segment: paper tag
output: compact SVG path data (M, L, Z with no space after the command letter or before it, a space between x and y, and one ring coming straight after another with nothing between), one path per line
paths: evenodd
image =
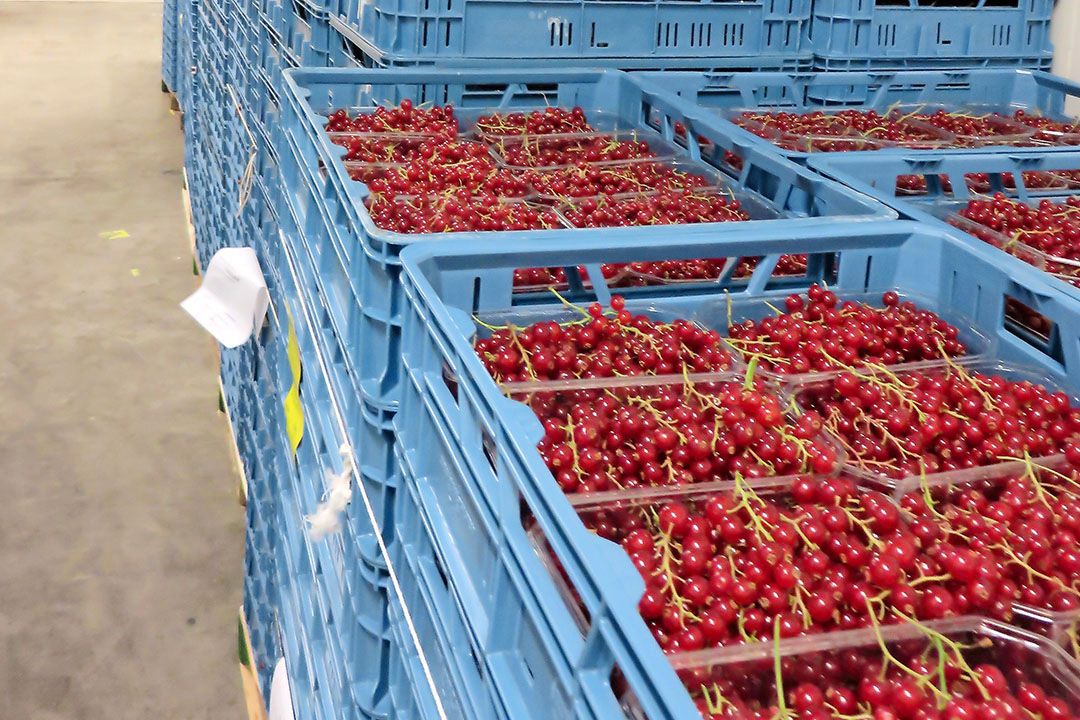
M294 712L291 697L291 693L285 660L282 658L276 663L271 682L268 720L295 720Z
M302 374L302 370L299 345L291 312L286 309L287 317L287 357L292 373L292 381L291 386L283 401L286 429L291 449L294 456L302 439L304 431L304 413L299 394L299 386Z
M264 277L255 252L250 248L225 248L218 251L211 259L204 274L200 288L181 303L181 307L218 340L224 347L233 348L242 345L262 324L268 308L269 298Z

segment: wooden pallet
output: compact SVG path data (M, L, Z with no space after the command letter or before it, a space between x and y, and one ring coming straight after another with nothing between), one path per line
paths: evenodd
M239 665L248 718L250 720L267 720L267 710L264 705L257 672L254 667L253 654L251 648L250 633L241 607L238 624Z
M176 93L170 89L163 79L161 82L161 91L169 96L170 104L170 111L179 114L181 113L180 105Z

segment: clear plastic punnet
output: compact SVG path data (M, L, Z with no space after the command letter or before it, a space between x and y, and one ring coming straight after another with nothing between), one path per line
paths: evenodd
M635 126L614 113L592 108L580 116L575 116L576 122L573 130L554 130L539 132L527 126L526 121L535 111L516 111L503 108L457 108L456 113L460 119L462 128L478 139L488 142L497 142L505 139L600 132L605 133L633 130Z
M1072 718L1080 702L1080 668L1061 647L1045 638L993 620L972 617L926 623L912 623L824 634L777 643L747 646L736 652L700 651L669 656L704 720L718 720L791 716L816 710L824 717L902 717L898 712L925 707L927 712L969 711L976 718L999 707L1036 707L1035 711L1020 710L1021 716ZM629 691L625 703L631 717L642 720L647 717Z
M1039 628L1048 635L1053 626L1080 616L1080 557L1073 559L1076 549L1069 541L1080 512L1080 476L1062 454L1036 460L1025 457L986 467L957 470L920 478L907 478L896 485L891 495L908 516L918 520L939 523L949 528L953 540L971 547L979 546L998 556L1020 595L1012 603L1010 620L1026 627ZM1040 523L1049 528L1047 543L1039 545L1030 542ZM981 536L987 523L993 524L994 545Z
M688 189L592 197L565 201L555 207L570 228L618 227L636 225L700 224L779 219L784 215L777 208L759 196L723 187L705 187Z
M375 133L357 133L353 132L343 133L332 132L328 133L331 143L347 148L342 160L381 163L398 163L406 161L416 154L423 145L439 141L439 136L431 134L397 132ZM475 144L472 141L459 139L454 142Z
M687 373L675 377L669 375L504 383L502 389L507 396L528 406L547 431L536 448L564 492L571 495L646 487L692 485L733 480L737 477L755 478L833 472L845 460L834 439L790 408L786 395L763 379L749 379L742 373Z
M939 149L953 146L957 143L954 135L942 129L916 119L897 116L889 112L882 113L869 109L828 109L794 110L761 108L728 110L724 115L727 119L754 134L789 150L808 152L861 151L900 147L914 149ZM810 131L798 131L782 128L784 121L793 120L809 124Z
M933 204L932 213L954 226L1053 275L1074 283L1080 278L1080 246L1072 252L1075 257L1070 257L1059 251L1048 251L1044 242L1039 238L1039 234L1048 235L1048 239L1068 242L1067 235L1070 231L1065 227L1055 230L1027 230L1010 235L998 229L976 221L962 214L970 205L966 201L944 201ZM1080 206L1068 205L1052 198L1051 212L1062 212L1070 224L1075 223L1080 227ZM1009 203L1024 204L1034 206L1043 201L1024 203L1016 199L1009 199ZM993 198L979 197L972 201L992 202ZM1043 244L1043 248L1037 247L1032 243Z
M561 217L548 206L520 198L492 198L439 194L432 194L421 196L402 195L386 196L371 193L364 202L376 227L401 233L441 233L465 231L452 225L455 219L470 217L477 223L473 233L494 230L501 224L514 226L501 229L510 230L563 229L567 227ZM491 228L485 228L484 223L490 224Z
M487 142L493 157L503 166L521 169L552 169L578 162L600 165L643 159L672 159L684 154L681 149L652 130L639 129L624 131L507 137Z
M972 359L968 360L931 362L898 370L877 366L851 368L837 374L793 382L786 386L801 412L810 414L838 441L846 456L845 471L874 487L889 493L923 479L933 481L941 473L980 467L992 467L1026 458L1042 465L1064 451L1069 440L1080 435L1080 401L1038 370L993 361ZM1006 401L1014 410L1014 425L1005 425L1000 405Z
M896 105L890 108L889 117L894 120L915 121L933 126L950 133L955 141L949 147L975 147L1008 145L1027 146L1040 144L1033 137L1035 130L1015 119L1010 111L988 105L970 105L962 107L952 107L947 105L915 103Z
M610 164L584 164L525 171L525 175L539 197L553 201L574 201L606 195L613 196L641 193L652 193L661 189L684 190L727 187L731 179L707 163L685 159L644 159Z
M366 184L372 193L379 192L376 188L386 188L394 194L404 196L416 196L419 188L425 187L426 173L418 174L411 163L407 160L400 162L382 162L342 161L351 179ZM480 185L469 192L482 192L488 187L502 199L537 200L537 196L533 188L519 173L492 165L489 169L483 166L492 162L486 154L482 159L474 159L475 170L470 170L471 177L458 181L459 185L477 181ZM444 185L441 189L442 194L449 196L461 191L462 186ZM483 172L483 180L476 180L477 171Z
M692 318L703 326L720 330L728 343L747 364L757 357L757 371L768 377L781 382L796 379L804 380L842 370L840 362L823 351L816 363L808 360L805 372L791 369L791 359L784 355L777 341L770 339L773 327L762 337L761 321L792 314L785 305L787 295L771 294L765 297L724 297L702 305ZM886 293L891 294L892 307L904 312L929 311L948 327L937 327L927 318L925 328L928 334L924 337L912 334L907 351L913 359L887 363L893 371L941 359L943 353L955 358L980 359L987 357L993 350L994 342L978 329L970 318L948 307L938 307L931 301L916 295L894 291L836 294L836 310L841 317L858 315L869 310L883 316L890 309L885 300ZM738 326L746 328L748 323L754 323L754 333L760 340L732 337L732 328ZM958 341L963 347L963 351L950 353L946 346ZM895 321L881 326L883 333L896 330ZM805 316L807 298L799 294L804 306L795 311ZM784 339L801 343L801 339L784 332ZM816 324L825 327L825 317L816 319ZM902 337L896 332L896 344L902 343ZM931 344L935 340L943 345L939 348Z

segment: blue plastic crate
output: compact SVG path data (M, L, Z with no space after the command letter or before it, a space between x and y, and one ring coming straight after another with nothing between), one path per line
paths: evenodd
M176 85L173 89L176 95L181 111L186 112L190 109L189 99L193 74L192 69L194 65L193 48L194 37L197 31L197 13L192 0L177 0L177 25L176 32L177 58Z
M676 94L706 110L711 122L744 142L749 142L804 164L810 153L784 149L733 124L727 118L737 111L754 108L793 112L852 108L884 111L897 104L921 104L963 107L968 106L993 107L1005 110L1024 109L1055 117L1065 117L1066 100L1080 97L1080 84L1045 72L1003 69L967 69L879 73L869 72L789 73L635 73L636 77L656 89ZM1015 152L1017 147L1003 146L980 148L986 152ZM859 152L873 156L899 151L894 149ZM1042 148L1048 152L1068 152L1070 147Z
M162 21L162 80L164 87L175 93L177 88L180 44L179 29L179 0L165 0L163 4Z
M342 471L335 426L322 415L320 405L328 401L321 394L318 364L308 361L302 376L300 395L305 417L304 435L297 449L295 463L287 459L288 447L281 422L277 442L279 471L288 484L279 491L282 510L277 521L283 558L280 563L289 574L300 577L296 602L304 612L330 629L321 637L322 665L336 681L332 687L340 688L340 696L331 699L336 705L354 707L366 714L379 713L385 692L385 665L388 634L386 610L386 570L370 560L364 543L373 544L374 532L369 522L362 537L355 532L366 515L352 514L353 510L364 511L358 499L351 505L346 531L317 541L309 537L304 517L314 511L326 490L327 473ZM291 378L281 336L280 317L274 317L263 338L262 370L276 386L273 412L281 413L281 402ZM276 307L282 308L284 301L276 295Z
M984 154L980 153L897 155L872 162L855 154L822 156L811 160L811 167L895 207L903 216L940 227L950 227L942 218L943 203L965 201L979 194L1003 192L1024 202L1036 202L1043 198L1059 199L1080 194L1080 183L1071 176L1062 176L1055 171L1080 171L1080 150L1072 152L1048 153L1032 152L1004 154ZM1080 299L1080 289L1048 273L1045 278L1060 290ZM910 187L912 179L921 190L918 194L899 189L898 183L903 177ZM1001 263L1022 263L1018 258L996 250ZM984 175L974 187L969 174ZM962 233L970 242L986 247L992 247Z
M1052 57L1050 24L1055 0L1018 0L1003 3L995 0L941 0L931 3L921 0L814 0L809 46L813 49L816 67L829 70L947 68L963 68L975 66L1014 66L1048 70Z
M352 447L356 449L363 482L373 505L384 539L388 539L393 520L394 495L399 482L393 457L394 435L392 429L393 413L383 409L366 395L356 379L357 375L339 340L344 336L347 320L331 311L331 307L351 309L352 305L335 305L325 278L320 273L309 248L320 246L322 252L332 252L332 247L323 235L311 235L326 231L327 226L318 221L299 225L291 200L282 198L277 204L280 214L280 264L272 271L278 273L283 296L294 306L302 306L310 319L313 331L300 342L310 342L310 355L314 357L316 349L327 364L328 386L340 408ZM368 556L375 561L373 546Z
M449 0L440 4L417 0L380 0L370 3L357 0L338 0L330 12L379 58L385 58L388 64L457 63L489 60L564 61L588 66L600 62L622 68L628 63L657 68L670 61L691 61L697 67L727 64L754 68L758 57L795 59L806 52L810 0L750 0L743 2L606 2L590 0L550 0L524 2L512 0Z
M396 357L404 306L398 282L400 249L418 241L469 238L522 245L564 235L634 237L674 238L701 231L690 226L665 226L603 230L551 230L504 234L404 235L376 228L363 204L367 187L350 179L340 158L346 149L331 143L322 128L328 108L364 106L410 98L419 102L451 103L466 113L492 107L531 109L552 104L583 106L587 112L602 111L619 117L627 126L648 129L653 122L661 128L656 137L674 138L676 124L698 137L699 119L675 100L663 99L661 92L644 91L621 72L588 70L537 71L298 70L287 72L278 149L283 186L299 225L307 230L314 267L339 334L339 344L357 375L362 393L388 410L395 408L400 381ZM736 148L746 160L741 171L726 177L732 188L755 195L784 219L775 221L794 228L822 223L825 217L852 219L883 217L881 207L767 153L734 143L723 131L699 135L707 141L706 159L721 167L723 154ZM689 144L688 157L701 156L697 141ZM710 226L712 232L729 232L729 222Z
M271 29L285 51L290 54L298 66L327 67L327 56L330 45L330 33L329 18L325 10L307 0L266 0L262 13L263 22Z
M740 237L703 236L660 248L642 240L624 244L557 241L512 255L468 243L416 246L403 254L408 295L413 309L407 322L404 357L412 387L439 413L434 432L447 432L479 480L463 489L446 485L447 473L435 473L441 483L429 482L433 492L445 492L444 502L460 503L466 493L477 505L487 507L501 528L520 528L522 500L531 510L591 618L590 633L607 630L604 657L614 658L650 718L689 717L686 693L657 654L660 650L636 612L636 602L642 587L627 558L586 532L534 447L544 430L529 408L506 398L487 374L470 345L474 326L469 314L513 308L512 275L515 267L555 265L570 252L578 264L758 255L774 260L779 253L803 252L835 254L822 278L838 292L867 292L898 288L966 314L996 342L995 356L1008 362L1032 365L1073 391L1080 387L1080 304L1047 284L1038 272L1022 264L1001 264L993 251L974 246L955 236L913 223L897 222L820 229L801 238L781 233L745 233ZM1018 299L1057 323L1058 342L1041 346L1006 320L1006 298ZM650 297L649 306L686 316L710 301L710 293L695 296L682 286L665 298ZM745 292L781 301L788 290L767 291L770 262L761 263ZM399 443L420 457L430 457L433 444L425 434L407 434L399 421ZM551 618L564 642L571 642L577 629ZM464 543L479 542L482 533L453 533ZM430 419L409 409L412 424Z
M536 17L530 22L545 23L540 41L538 58L536 46L526 50L525 62L543 63L544 67L605 67L621 69L672 69L810 70L813 56L805 48L806 23L797 19L806 15L797 9L809 5L808 0L799 0L790 12L786 6L765 27L764 35L758 38L745 22L694 22L687 17L705 14L758 14L763 6L781 7L776 0L752 0L748 3L676 3L665 0L652 4L583 0L588 9L584 19L565 15L553 23L550 9L558 5L578 16L577 1L547 0L538 7L547 20ZM379 0L377 7L346 0L354 17L357 9L375 22L371 35L345 15L330 15L330 67L397 68L407 67L474 68L500 60L469 46L464 53L452 46L461 44L460 27L481 25L480 13L521 12L527 5L520 0L452 0L450 10L413 0ZM681 17L656 22L655 52L625 54L627 45L640 45L650 23L637 24L629 35L621 25L617 47L586 47L583 53L570 42L582 23L597 23L597 44L610 18L598 21L590 16L594 8L611 15L616 8L638 12L648 10L651 16L681 15ZM508 52L500 30L476 37L493 51ZM400 18L407 36L384 36ZM546 43L556 40L560 31L571 35L563 45ZM507 64L522 64L523 56L502 57ZM420 45L407 48L414 37ZM761 46L757 53L748 49Z
M496 473L485 456L464 456L455 437L443 426L442 411L420 385L407 381L397 425L402 486L398 499L394 564L410 610L420 612L409 588L416 583L425 586L426 602L443 627L435 639L420 635L429 662L438 663L428 645L436 645L436 654L456 658L454 669L462 679L454 684L460 697L452 702L469 705L469 712L455 717L527 719L585 717L574 671L583 649L581 633L521 521L516 492L502 473ZM504 502L492 509L485 494L497 494ZM451 652L438 645L451 644Z
M455 603L452 587L456 579L434 553L417 500L416 478L408 475L407 464L403 462L406 488L398 496L398 514L403 522L396 527L393 564L418 639L431 672L442 708L448 717L472 718L479 720L502 717L496 711L492 685L483 653L477 647L462 612ZM402 674L401 670L414 668L418 653L394 597L391 603L391 626L394 639L391 649L389 684L393 715L401 717L435 718L433 693L425 676L414 671ZM395 658L400 662L413 661L405 668L395 667Z

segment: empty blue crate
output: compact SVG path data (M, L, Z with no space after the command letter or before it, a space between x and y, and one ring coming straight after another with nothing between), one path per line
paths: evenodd
M1045 152L1071 151L1080 141L1076 132L1053 138L1037 134L1034 128L1014 120L996 120L991 135L940 139L905 147L871 136L807 136L754 127L739 117L747 111L800 114L817 112L834 113L846 110L871 110L903 116L913 112L966 111L980 114L997 113L1011 118L1018 111L1071 123L1079 122L1067 113L1066 104L1080 97L1080 83L1044 72L1009 69L967 69L888 72L762 73L737 73L641 72L634 75L651 88L673 93L703 109L709 121L741 140L778 153L803 164L811 154L857 154L931 150L961 152L976 147L985 152L1014 152L1019 147L1036 147ZM836 152L834 143L846 141Z
M614 67L739 67L745 69L778 69L798 66L808 59L807 42L811 0L751 0L712 2L576 0L439 0L336 0L331 9L337 29L382 67L439 63L441 67L486 64L493 60L524 61Z
M936 225L957 227L971 231L981 231L981 227L956 215L970 199L1000 192L1025 204L1037 205L1043 199L1060 202L1080 194L1080 149L1072 152L989 154L972 153L950 154L899 155L870 162L865 157L836 155L811 159L811 167L893 206L905 217ZM1080 271L1074 261L1054 257L1019 244L1007 244L1011 254L1000 253L1001 262L1018 263L1022 259L1042 269L1046 278L1066 293L1080 299ZM979 242L972 236L967 235L973 243Z
M810 36L816 67L829 70L949 68L980 66L1006 66L1048 69L1052 58L1050 23L1055 0L832 0L815 0Z
M549 547L585 613L584 629L566 619L566 605L542 602L552 634L561 639L576 676L586 685L604 671L576 665L573 640L578 637L592 650L586 656L616 665L648 718L693 718L689 698L636 609L642 586L626 554L587 531L535 447L546 431L529 408L507 397L489 376L471 345L478 324L471 317L497 313L508 323L567 316L562 303L520 305L512 292L513 272L520 267L551 267L571 258L583 265L703 258L762 257L746 288L680 285L645 301L627 300L627 308L690 318L726 333L728 297L781 304L789 289L769 289L770 271L781 252L829 256L803 283L826 281L837 294L880 293L893 288L923 299L924 306L963 313L991 342L987 352L997 360L1031 366L1074 391L1080 386L1080 322L1076 301L1051 287L1031 266L999 263L994 250L969 244L961 237L908 222L897 221L833 227L800 234L770 231L698 238L660 247L643 239L625 243L563 239L511 253L469 242L415 246L402 253L411 312L406 326L405 359L410 385L397 426L407 461L433 463L436 469L417 483L445 507L443 515L465 568L485 568L491 553L472 556L464 548L483 548L491 537L519 540L504 547L499 557L512 557L523 567L534 561L522 549L523 516L532 516L543 541L533 548ZM1047 347L1008 323L1005 309L1011 298L1027 304L1057 325L1061 341ZM504 532L493 536L464 528L485 526L464 514L461 497L490 515ZM472 474L439 466L431 436L458 448L455 455ZM610 685L604 694L594 688L587 691L591 700L611 696ZM602 290L582 296L581 302L607 297ZM413 395L428 412L413 410ZM451 567L451 581L462 576L459 568ZM610 630L597 639L598 627Z
M324 129L328 114L339 107L357 113L407 98L419 103L452 104L464 120L495 109L527 111L551 106L580 106L598 122L628 128L675 158L698 163L750 211L753 226L775 222L793 226L891 216L886 209L770 154L735 144L727 130L704 132L696 109L658 91L644 90L623 72L594 70L387 70L299 69L285 72L286 90L282 99L281 132L275 141L285 195L306 241L321 299L326 303L339 346L364 395L388 411L396 407L400 385L398 351L404 306L399 281L401 248L423 240L468 238L523 245L565 235L668 238L711 232L728 232L735 223L724 223L603 229L556 229L502 233L403 234L376 227L365 205L367 186L353 179L341 158L347 149L334 143ZM739 171L724 170L724 156L735 149L746 161ZM686 143L685 132L695 139Z
M327 55L330 43L330 31L329 20L326 10L308 0L267 0L264 10L265 21L274 32L284 48L295 60L295 64L303 66L320 67L327 67Z

